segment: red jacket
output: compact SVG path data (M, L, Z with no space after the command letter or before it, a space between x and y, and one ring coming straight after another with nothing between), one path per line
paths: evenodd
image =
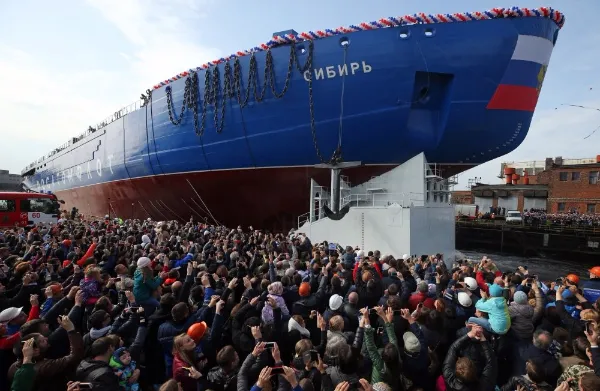
M20 341L21 336L22 335L18 332L12 335L4 337L0 337L0 350L7 349L12 349L14 344ZM40 309L38 305L31 307L27 320L28 321L39 318Z
M359 264L363 262L356 262L353 271L353 281L357 281L357 275L359 267ZM382 273L378 264L377 263L373 263L375 269L379 275L380 279L384 278L383 277Z
M408 307L411 312L415 311L419 303L423 303L424 306L431 309L435 309L434 303L434 299L430 298L427 293L416 292L418 293L413 293L410 297L408 301Z
M489 287L486 282L483 275L483 272L479 271L476 274L476 280L480 289L484 291L488 294L489 294ZM495 273L495 277L501 277L502 275L502 271L501 273L498 269Z
M96 249L97 245L97 243L92 243L84 255L81 259L77 261L77 265L83 268L87 259L93 257L95 249Z
M183 368L191 366L183 360L178 354L175 354L173 358L172 368L173 378L175 380L180 384L183 391L196 391L198 381L189 376L189 371Z

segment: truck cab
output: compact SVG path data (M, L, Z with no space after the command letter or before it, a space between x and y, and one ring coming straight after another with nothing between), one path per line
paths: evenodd
M507 211L506 213L506 217L505 219L507 223L512 224L522 224L523 221L521 212L519 211Z

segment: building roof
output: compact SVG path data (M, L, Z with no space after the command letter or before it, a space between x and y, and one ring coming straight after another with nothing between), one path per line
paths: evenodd
M588 163L584 164L580 164L564 165L559 165L553 164L552 169L560 170L567 169L582 169L599 168L600 170L600 163Z
M478 191L487 190L501 190L510 191L533 190L548 190L548 185L540 184L527 184L529 185L521 184L511 185L505 184L495 184L491 185L485 184L478 184L472 187L471 191L480 190Z

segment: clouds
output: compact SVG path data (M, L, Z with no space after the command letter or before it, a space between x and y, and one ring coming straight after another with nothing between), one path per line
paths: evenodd
M121 1L117 0L88 0L89 4L99 11L101 15L113 24L133 46L132 53L122 53L123 57L128 61L136 78L135 82L142 91L160 81L190 68L195 67L221 56L221 52L217 49L200 44L202 37L198 28L202 23L211 7L212 1L208 0L160 0L151 2L140 0Z
M86 30L66 19L47 25L60 29L64 35L73 37L71 42L39 35L39 46L47 50L21 50L20 29L30 29L25 23L17 23L11 36L0 38L0 84L4 90L0 97L0 116L3 120L0 130L3 136L0 151L3 157L1 168L16 172L72 137L81 134L90 125L94 126L115 111L135 101L141 93L159 81L185 70L221 56L219 50L200 44L202 22L211 8L212 0L126 1L104 0L89 0L83 9L77 11L90 27ZM69 56L56 61L52 48L61 53L68 52ZM87 43L83 46L77 42L80 37ZM72 63L84 64L73 68ZM90 53L98 55L90 58Z

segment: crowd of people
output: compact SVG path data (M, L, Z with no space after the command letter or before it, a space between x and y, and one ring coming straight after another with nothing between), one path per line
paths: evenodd
M314 243L303 234L267 232L250 228L231 229L195 222L106 219L79 221L63 218L57 224L0 230L0 390L23 391L76 391L80 390L241 391L283 390L304 391L431 391L596 391L600 390L600 266L592 268L587 276L570 275L542 282L524 265L515 270L500 270L491 258L447 264L441 254L414 257L393 255L330 243Z
M543 210L533 210L527 211L523 214L524 222L528 224L548 225L555 226L586 227L600 227L600 214L587 214L574 212L566 213L547 213Z

